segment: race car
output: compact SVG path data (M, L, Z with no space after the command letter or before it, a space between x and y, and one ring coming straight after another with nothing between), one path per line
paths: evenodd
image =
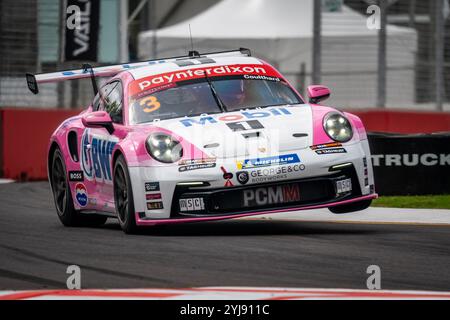
M268 63L252 56L250 50L242 48L232 51L201 54L195 51L181 57L94 68L86 64L83 69L36 75L27 74L28 88L37 95L41 83L91 78L95 95L91 105L78 115L65 120L51 136L48 151L48 175L59 219L66 226L100 226L110 217L116 217L124 232L133 233L143 226L218 220L289 211L322 208L338 214L363 210L370 206L372 199L376 198L370 150L364 125L357 116L318 104L330 96L330 90L321 84L308 87L308 100L302 97L276 69ZM97 77L108 77L107 83L97 90Z

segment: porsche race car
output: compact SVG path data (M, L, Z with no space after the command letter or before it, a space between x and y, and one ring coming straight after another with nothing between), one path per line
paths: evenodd
M302 97L274 67L260 59L253 57L247 48L233 51L202 54L192 51L188 56L96 68L85 65L83 69L27 76L27 82L31 91L37 94L42 83L88 78L92 79L95 96L91 104L80 114L63 122L51 136L48 151L48 174L58 216L64 226L102 225L108 217L117 217L121 227L128 234L143 226L217 220L296 210L326 208L338 214L366 209L376 197L370 151L365 128L357 116L318 104L330 96L330 90L326 86L317 85L308 87L308 100ZM108 81L98 91L96 77L107 77Z

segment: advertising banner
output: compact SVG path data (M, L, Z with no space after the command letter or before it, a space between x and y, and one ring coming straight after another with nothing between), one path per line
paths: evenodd
M87 61L96 62L98 59L98 42L100 14L100 0L67 0L65 14L66 12L65 44L64 53L65 61Z
M431 195L450 194L450 133L449 134L411 135L369 134L369 138L372 154L373 163L376 187L377 191L380 195Z

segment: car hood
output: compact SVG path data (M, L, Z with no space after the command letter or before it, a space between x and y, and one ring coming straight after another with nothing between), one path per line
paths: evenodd
M232 158L248 156L273 156L306 148L312 145L313 137L313 120L311 106L304 105L273 107L212 115L207 115L195 117L189 117L165 120L152 124L155 126L171 132L182 139L189 142L209 156L219 158Z

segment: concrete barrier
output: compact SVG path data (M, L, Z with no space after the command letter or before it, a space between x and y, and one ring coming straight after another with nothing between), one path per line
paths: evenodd
M0 140L0 163L1 167L0 172L4 178L13 179L19 181L42 180L47 179L46 158L47 148L50 136L53 132L63 120L79 113L81 111L67 110L53 110L21 109L0 109L0 129L1 135Z
M367 131L376 132L410 134L425 133L450 132L450 113L434 112L403 111L389 110L349 110L348 112L352 113L360 117L366 127Z

